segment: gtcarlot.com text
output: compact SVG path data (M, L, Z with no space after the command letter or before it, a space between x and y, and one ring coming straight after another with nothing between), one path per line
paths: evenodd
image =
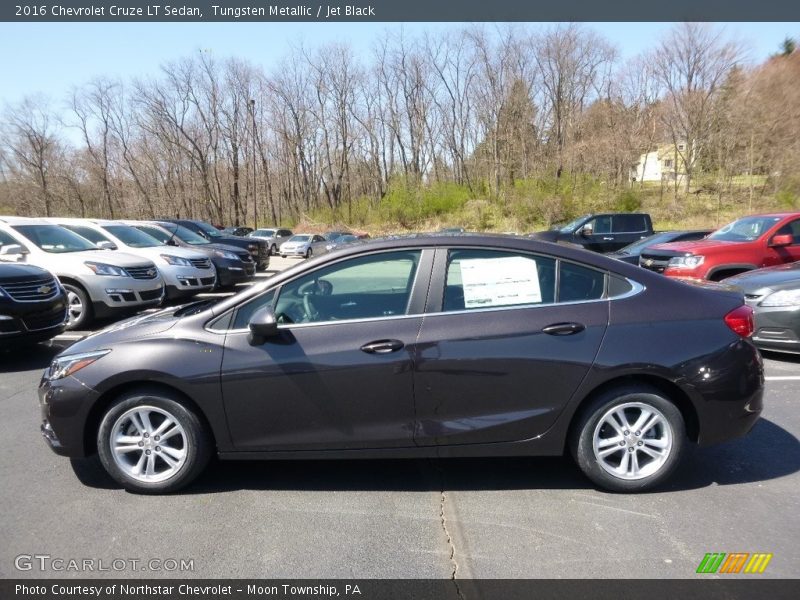
M79 573L86 572L113 572L136 571L165 572L194 572L194 559L178 558L94 558L83 557L81 558L52 556L47 554L21 554L15 557L14 566L18 571L69 572Z

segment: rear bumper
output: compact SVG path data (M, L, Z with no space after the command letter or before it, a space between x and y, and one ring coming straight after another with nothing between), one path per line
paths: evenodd
M719 362L711 362L695 384L695 389L699 389L703 395L695 403L699 424L698 445L706 446L741 437L747 434L756 423L763 409L764 379L763 362L756 346L749 340L740 340L730 346L723 356L719 356Z

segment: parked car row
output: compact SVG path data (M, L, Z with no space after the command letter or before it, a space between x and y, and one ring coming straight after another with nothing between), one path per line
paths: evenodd
M800 353L800 255L800 212L745 216L712 232L665 232L645 238L608 255L678 280L707 280L718 282L743 294L746 302L754 311L755 328L753 340L759 348L777 352Z
M0 217L0 259L3 269L0 273L0 342L6 345L9 340L39 341L56 335L65 329L84 329L95 320L123 317L143 309L160 305L162 301L186 299L199 293L252 280L258 267L266 268L269 264L269 246L261 241L223 235L211 226L199 221L169 220L148 222L98 219Z

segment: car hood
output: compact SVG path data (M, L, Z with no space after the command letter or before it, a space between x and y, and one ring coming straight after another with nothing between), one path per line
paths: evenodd
M75 268L78 264L82 269L86 269L86 273L91 273L84 265L85 261L108 264L120 267L129 267L149 265L154 265L151 259L117 250L89 250L76 252L60 253L46 253L42 252L32 253L28 258L29 263L48 269L57 274L69 275L75 272Z
M142 315L138 315L115 323L82 339L65 350L62 354L71 354L108 348L118 343L132 341L163 333L171 328L179 321L180 317L175 314L187 305L181 305Z
M0 262L0 277L8 281L20 281L35 280L51 274L48 271L40 267L28 264L8 263Z
M760 269L732 277L725 280L729 284L734 285L748 293L764 289L791 289L800 287L800 262L793 263Z
M733 243L714 240L703 240L662 243L647 247L646 251L648 254L653 253L673 256L677 256L695 254L703 254L712 251L712 252L718 248L730 248Z

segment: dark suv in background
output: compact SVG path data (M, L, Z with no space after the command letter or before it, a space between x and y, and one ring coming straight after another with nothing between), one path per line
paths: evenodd
M632 243L654 234L651 216L645 213L606 213L584 215L573 220L565 225L546 231L533 233L528 236L543 241L577 245L592 251L604 253L616 251Z
M255 262L258 269L265 270L268 268L270 259L270 246L266 241L255 238L232 235L227 235L217 229L212 225L203 221L186 219L162 219L161 221L173 223L180 225L201 236L211 242L217 244L221 244L243 248L249 251Z
M35 343L49 339L63 332L67 324L67 293L53 275L44 269L29 265L6 264L0 263L0 350L9 347L9 342L18 343Z

